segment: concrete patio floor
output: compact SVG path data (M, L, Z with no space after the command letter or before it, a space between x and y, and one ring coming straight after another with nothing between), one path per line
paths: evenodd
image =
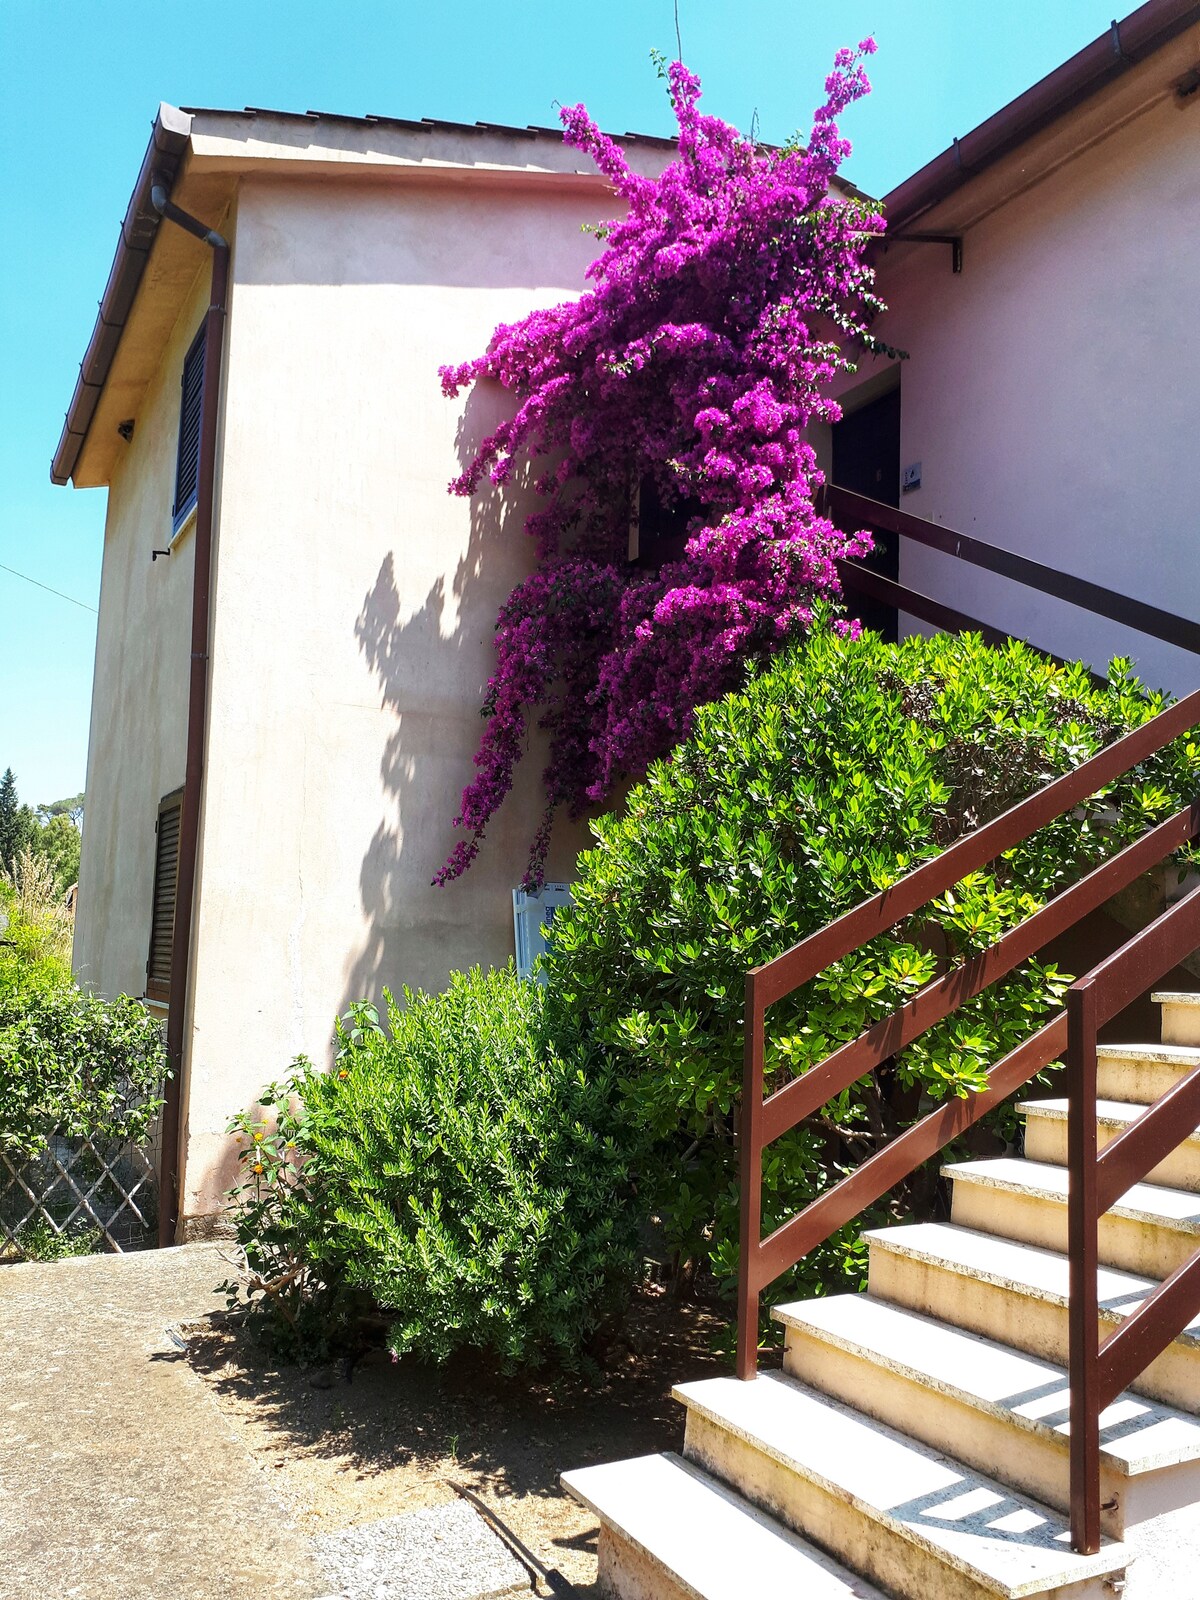
M167 1330L171 1325L205 1317L219 1304L213 1287L229 1274L214 1245L192 1245L175 1250L0 1267L0 1597L8 1600L232 1600L250 1595L310 1600L328 1593L305 1537L298 1533L261 1469L247 1457Z

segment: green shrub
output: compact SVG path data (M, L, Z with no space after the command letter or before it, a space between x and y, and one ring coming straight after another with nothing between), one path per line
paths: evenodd
M744 974L820 927L1163 707L1118 661L1102 687L1080 666L1058 667L1021 644L990 650L976 636L847 641L822 628L735 694L698 712L694 735L630 794L625 809L595 824L596 847L580 857L572 910L556 919L551 980L561 1008L597 1032L620 1075L625 1111L658 1142L642 1183L682 1261L707 1262L725 1284L736 1272L737 1200L733 1117L741 1080ZM914 994L949 963L989 944L1093 864L1188 801L1196 791L1200 752L1190 736L895 929L768 1012L767 1082L776 1089ZM1032 960L770 1147L764 1161L764 1233L791 1215L936 1102L978 1087L987 1068L1057 1008L1066 979ZM852 1226L800 1265L789 1286L805 1293L858 1279L862 1253ZM932 1191L930 1172L892 1201L891 1215ZM992 1119L1003 1135L1014 1127L1010 1110Z
M35 1262L52 1262L92 1254L99 1250L102 1238L100 1230L94 1226L78 1222L58 1232L42 1218L23 1224L16 1233L13 1255L17 1258Z
M162 1028L141 1003L125 995L109 1001L85 993L72 985L0 995L0 1148L29 1158L40 1153L54 1132L71 1139L89 1136L120 1142L143 1138L160 1109L165 1063Z
M553 1359L570 1366L586 1356L590 1341L626 1301L637 1261L637 1214L628 1173L629 1148L615 1109L611 1072L581 1034L565 1028L550 1036L544 987L519 981L510 968L455 976L444 995L405 994L403 1008L388 999L386 1028L369 1005L359 1005L339 1026L335 1067L325 1075L301 1057L288 1083L269 1089L261 1104L279 1111L275 1123L240 1117L230 1126L243 1141L237 1224L250 1271L250 1301L276 1341L304 1354L327 1340L359 1292L392 1316L389 1347L440 1363L464 1347L490 1353L507 1369Z

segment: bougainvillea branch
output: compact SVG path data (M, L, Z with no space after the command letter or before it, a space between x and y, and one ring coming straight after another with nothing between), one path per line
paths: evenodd
M838 52L806 148L763 149L721 120L699 113L700 81L678 61L667 72L678 129L678 154L656 180L636 173L580 105L561 111L566 143L591 155L628 209L602 231L606 241L581 298L498 328L484 356L440 372L447 398L488 377L515 394L517 410L486 439L451 491L470 496L485 478L503 485L521 456L539 462L539 506L525 525L536 541L538 568L510 594L497 619L496 662L483 710L487 723L456 824L467 832L435 879L442 884L466 871L511 784L532 718L549 734L545 811L533 842L525 884L540 884L554 812L601 801L688 733L694 708L730 690L746 671L807 629L816 603L839 596L836 559L868 551L868 535L846 536L815 511L814 496L823 480L804 429L841 416L827 390L880 308L864 250L883 225L877 204L830 188L850 145L839 135L836 117L870 89L861 61L874 42ZM684 554L653 572L627 559L632 506L639 491L690 517Z

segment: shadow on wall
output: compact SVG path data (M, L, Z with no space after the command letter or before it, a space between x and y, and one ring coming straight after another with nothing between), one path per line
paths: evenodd
M360 867L360 895L367 928L364 943L347 968L341 1011L364 996L378 1002L383 987L442 990L451 971L474 963L499 964L512 954L511 888L518 882L541 805L541 766L536 741L479 858L465 878L440 889L430 883L460 835L452 826L483 726L478 712L494 662L493 636L497 612L514 584L534 567L534 549L522 526L534 502L529 472L517 473L503 491L485 481L469 503L469 537L453 573L437 579L417 611L404 591L405 574L389 551L355 624L359 647L380 684L381 702L393 722L381 754L380 770L387 806ZM455 440L464 467L508 408L504 392L489 384L471 390Z

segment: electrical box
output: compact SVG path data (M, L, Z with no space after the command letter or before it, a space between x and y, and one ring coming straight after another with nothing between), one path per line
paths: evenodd
M570 889L566 883L545 883L539 894L533 895L519 888L512 891L516 964L519 978L527 980L534 976L533 968L539 956L545 953L549 945L547 934L559 909L571 903ZM539 974L539 981L546 981L544 974Z

